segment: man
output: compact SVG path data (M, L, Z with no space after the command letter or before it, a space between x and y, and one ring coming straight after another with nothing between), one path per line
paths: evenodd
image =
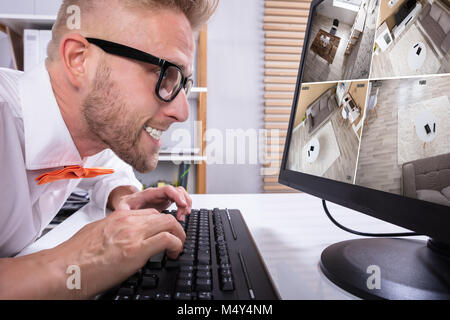
M177 219L159 213L173 202L178 206L177 218L181 220L191 211L191 199L183 187L142 190L129 165L141 172L153 171L157 163L161 135L172 123L185 121L188 116L187 94L190 89L195 47L193 33L205 23L217 6L216 0L64 0L55 24L46 63L24 74L4 69L0 71L0 235L0 298L50 299L90 298L123 281L142 267L151 256L164 250L170 258L176 258L182 249L185 235ZM90 190L92 201L103 211L107 208L114 211L106 217L86 226L66 242L52 249L17 258L11 258L38 237L76 187ZM71 290L66 287L68 267L79 266L81 277L81 290ZM68 14L75 4L81 14L79 28L72 30L67 22ZM89 177L93 167L115 169L113 174L100 170L95 177Z

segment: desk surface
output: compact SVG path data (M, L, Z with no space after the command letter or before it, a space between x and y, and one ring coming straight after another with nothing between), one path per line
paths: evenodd
M306 194L232 194L228 195L192 195L194 208L206 208L211 209L215 207L234 209L240 209L277 288L283 299L355 299L355 297L342 290L329 281L319 269L319 262L321 253L325 248L333 243L361 237L345 232L333 225L328 219L323 211L321 200ZM21 252L22 255L53 247L68 239L84 225L93 221L98 211L94 206L88 205ZM341 223L348 227L367 232L401 232L405 230L398 227L334 204L329 204L330 213ZM421 236L417 239L426 239Z

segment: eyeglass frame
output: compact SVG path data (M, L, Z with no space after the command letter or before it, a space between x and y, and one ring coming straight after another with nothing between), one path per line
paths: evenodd
M90 43L96 45L105 52L110 54L143 62L158 66L161 68L160 74L155 88L155 92L158 98L164 102L171 102L177 97L182 88L185 90L187 97L190 92L186 91L186 87L189 81L191 84L191 89L193 85L193 81L192 77L186 77L181 68L177 65L164 59L155 56L148 53L125 45L101 39L86 37L85 39ZM169 67L175 67L180 73L182 77L180 84L175 93L170 99L164 99L159 92L165 73Z

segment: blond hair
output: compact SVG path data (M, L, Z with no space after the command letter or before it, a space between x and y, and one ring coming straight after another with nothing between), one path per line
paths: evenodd
M157 10L166 9L177 11L183 13L188 20L194 32L199 30L206 23L216 10L219 0L117 0L113 1L109 0L64 0L59 10L56 21L52 29L52 39L49 44L48 49L48 55L50 60L54 60L57 56L60 42L64 35L72 31L67 27L68 9L73 6L77 6L80 9L82 21L86 21L85 17L96 10L103 7L101 6L106 6L110 7L116 4L122 5L122 8L135 9L145 9L157 11ZM102 22L96 21L96 23L100 29ZM85 22L79 31L84 31Z

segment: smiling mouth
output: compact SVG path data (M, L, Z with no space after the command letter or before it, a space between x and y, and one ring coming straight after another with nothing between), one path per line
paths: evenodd
M149 126L144 126L144 130L154 139L158 141L161 137L163 132L164 131L156 129Z

